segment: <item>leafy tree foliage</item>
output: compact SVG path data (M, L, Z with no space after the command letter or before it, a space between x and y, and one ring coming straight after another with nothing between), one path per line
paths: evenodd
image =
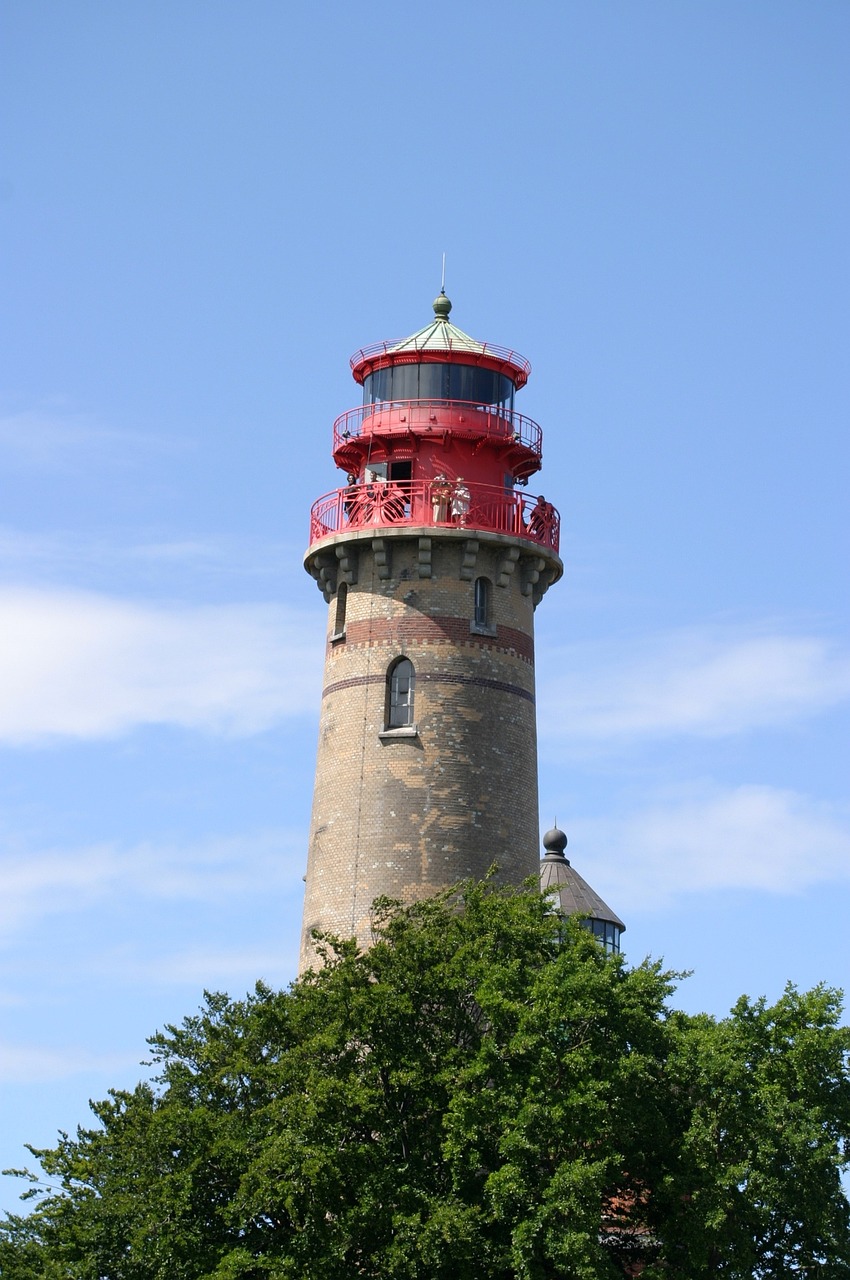
M325 940L327 965L282 994L261 986L244 1002L210 994L201 1013L152 1037L157 1080L93 1105L97 1124L35 1154L48 1189L33 1174L31 1213L9 1218L0 1238L0 1274L8 1280L351 1280L389 1280L595 1280L633 1275L670 1278L850 1277L850 1216L839 1178L850 1157L850 1042L834 992L788 990L775 1006L741 1000L728 1019L690 1018L667 1008L674 977L648 961L634 968L606 954L585 929L552 917L539 893L463 885L461 911L452 895L409 906L378 904L375 945L362 955L351 944Z

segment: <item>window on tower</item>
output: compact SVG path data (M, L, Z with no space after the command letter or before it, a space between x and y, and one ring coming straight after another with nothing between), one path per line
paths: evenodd
M333 633L331 637L332 641L343 639L345 635L348 586L347 582L341 582L337 590Z
M487 578L479 577L474 581L474 621L477 626L484 627L490 626L490 583Z
M494 636L498 633L492 619L492 583L487 577L477 577L473 585L473 609L470 629L472 633Z
M389 668L387 680L387 710L386 723L388 729L396 729L414 726L414 708L415 674L413 665L409 659L402 657Z

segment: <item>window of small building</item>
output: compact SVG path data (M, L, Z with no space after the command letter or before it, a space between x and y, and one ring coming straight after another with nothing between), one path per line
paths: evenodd
M592 918L585 920L584 924L602 944L607 952L615 955L620 953L620 945L621 927L609 921Z
M412 662L406 658L400 658L389 668L387 680L387 709L386 724L388 729L395 729L414 725L415 672Z

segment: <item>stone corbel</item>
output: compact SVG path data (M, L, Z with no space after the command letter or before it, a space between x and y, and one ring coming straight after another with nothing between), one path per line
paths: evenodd
M459 576L461 580L472 581L475 575L475 569L479 547L479 541L476 539L466 539L463 544L462 555Z
M336 553L339 564L340 578L349 585L357 584L358 566L358 549L356 543L337 544Z
M520 548L512 546L508 548L498 567L498 576L496 585L503 588L507 587L521 554Z
M537 584L546 565L545 557L535 556L523 556L521 564L521 594L526 597L532 595L534 588Z
M386 540L381 538L374 538L371 542L375 565L379 579L386 580L390 578L390 552Z
M418 573L420 578L430 578L432 575L432 541L430 537L422 537L418 539Z
M533 586L532 597L533 607L535 608L539 604L549 587L557 577L557 572L554 567L548 566L541 574L538 582Z
M331 600L336 591L337 581L337 564L336 557L330 552L323 552L312 558L309 566L311 574L316 580L326 602Z

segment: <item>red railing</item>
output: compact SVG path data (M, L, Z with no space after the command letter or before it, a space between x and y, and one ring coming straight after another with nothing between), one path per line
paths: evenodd
M444 359L447 352L454 353L466 363L474 364L483 360L497 362L509 366L516 375L515 383L518 388L526 384L531 371L530 362L523 356L512 350L490 343L475 344L471 347L465 343L454 343L451 338L447 338L445 347L409 347L405 345L408 340L377 343L361 349L351 356L350 364L355 376L362 365L389 356L394 357L392 363L418 362L424 358Z
M424 433L449 430L455 435L519 444L533 452L539 459L542 455L542 430L538 424L526 416L505 408L458 401L434 400L413 400L409 401L385 401L348 410L335 421L333 431L333 447L335 452L351 440L372 432L383 434Z
M557 553L559 546L560 516L552 504L518 491L471 483L467 485L435 480L407 482L364 483L333 491L314 502L311 512L310 544L330 535L356 529L407 526L474 529L504 533L524 538Z

